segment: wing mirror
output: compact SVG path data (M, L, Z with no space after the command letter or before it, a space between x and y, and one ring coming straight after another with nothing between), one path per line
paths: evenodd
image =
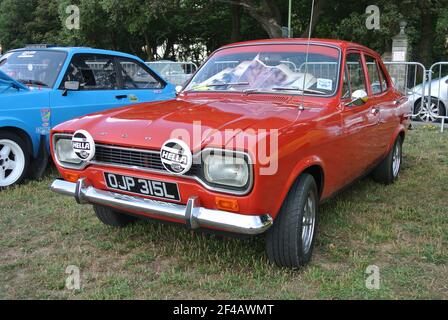
M176 95L179 95L183 88L182 86L176 86L175 89Z
M368 96L365 90L357 90L353 92L351 97L351 101L346 104L348 106L360 106L364 104L368 101Z
M64 89L63 96L66 96L69 90L70 91L79 91L80 87L80 82L76 81L67 81L65 82L64 83Z

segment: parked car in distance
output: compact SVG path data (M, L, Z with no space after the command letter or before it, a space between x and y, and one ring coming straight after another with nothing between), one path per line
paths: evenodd
M441 78L434 79L429 83L425 84L425 88L423 91L423 83L409 90L408 97L414 107L414 113L416 115L417 120L428 122L439 122L442 120L437 116L443 117L447 116L448 96L448 75ZM422 99L422 95L424 95L425 99Z
M137 57L124 53L88 48L48 47L40 46L9 51L0 58L0 188L6 187L19 183L29 174L33 179L42 175L49 158L49 138L50 130L53 126L79 116L140 102L169 99L175 97L175 87L166 82Z
M390 77L378 54L362 45L333 40L276 39L255 41L228 45L216 51L199 70L176 99L130 106L92 117L87 116L61 124L52 130L52 155L64 180L55 180L50 188L57 193L72 196L81 204L92 204L98 218L107 225L123 227L139 218L150 218L180 223L191 229L203 229L247 235L266 234L267 255L271 261L282 267L298 268L310 262L315 240L319 204L362 176L372 172L374 179L380 183L391 184L398 178L402 162L402 146L409 123L410 110L405 97L393 88ZM372 84L376 82L380 84L373 93Z
M188 62L177 62L166 60L159 60L161 61L146 62L148 66L155 70L168 82L173 84L177 86L181 86L185 85L197 69L196 63Z

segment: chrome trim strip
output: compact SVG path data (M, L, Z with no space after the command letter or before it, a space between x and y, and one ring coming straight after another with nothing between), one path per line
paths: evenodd
M218 210L207 209L200 206L199 197L191 197L186 205L177 204L161 201L125 195L97 189L89 185L85 179L80 179L77 183L73 183L62 180L55 180L50 187L52 191L64 195L75 197L82 204L93 204L113 207L125 211L132 211L156 215L185 221L187 225L192 229L197 229L201 227L213 227L225 231L241 234L254 235L263 233L272 226L273 220L269 214L253 215L245 215Z
M245 196L251 192L254 184L254 177L253 162L249 154L245 152L235 150L212 148L206 148L193 155L193 163L197 165L197 159L202 157L202 153L209 153L212 151L222 151L225 153L240 154L247 157L249 166L250 173L248 188L244 190L234 190L223 187L212 186L203 180L196 176L183 175L181 176L169 173L168 171L144 168L137 166L123 165L107 163L93 160L85 163L81 166L77 166L66 164L62 164L57 158L55 149L55 142L62 137L72 137L72 134L60 133L53 134L53 152L55 155L56 161L58 165L64 168L76 170L83 170L90 165L96 165L108 168L129 169L146 173L152 173L176 178L180 178L180 177L196 181L203 187L213 192L241 196ZM131 151L141 152L151 154L161 154L157 151L134 148L121 147L98 143L97 146L114 148L119 150L121 149Z

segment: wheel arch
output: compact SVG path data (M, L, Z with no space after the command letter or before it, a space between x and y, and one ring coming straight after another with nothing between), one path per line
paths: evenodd
M297 163L289 176L287 181L284 185L281 196L275 209L273 212L275 212L275 217L279 211L287 195L291 189L293 185L302 174L307 173L313 176L316 182L318 188L319 198L321 200L324 193L325 187L325 167L323 163L319 157L315 156L311 156L303 159Z
M397 127L388 144L386 155L388 154L393 147L395 142L398 137L401 137L403 143L405 141L406 135L406 130L404 126L403 125L399 125L401 126Z
M28 153L33 156L35 154L32 140L30 136L24 129L16 127L10 126L3 126L5 127L0 127L0 131L9 132L17 135L18 136L25 142Z
M299 174L296 178L296 180L302 175L306 173L311 175L314 179L316 183L318 189L318 193L319 199L320 199L323 193L325 178L323 169L319 164L315 164L308 167L301 172Z

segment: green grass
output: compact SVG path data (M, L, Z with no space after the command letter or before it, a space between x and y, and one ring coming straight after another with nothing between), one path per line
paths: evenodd
M318 239L312 263L308 267L298 271L280 269L268 263L265 255L263 238L259 237L246 240L230 239L193 233L178 226L142 222L123 230L117 230L104 226L95 218L91 207L77 205L74 200L54 194L47 189L57 174L53 168L42 182L32 182L0 193L0 298L77 299L124 299L128 298L167 299L175 298L202 299L228 298L257 299L363 299L448 298L448 133L442 134L432 127L421 127L409 133L404 149L405 154L404 167L398 182L391 186L378 185L368 178L357 183L344 193L322 206ZM81 269L81 290L72 291L65 289L66 267L74 264ZM366 269L370 264L380 267L381 285L379 290L370 290L365 287Z

